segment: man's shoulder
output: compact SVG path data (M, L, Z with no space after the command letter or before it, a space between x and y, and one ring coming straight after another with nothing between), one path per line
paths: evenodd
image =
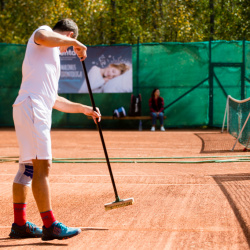
M39 26L33 33L33 34L37 32L39 30L45 30L52 31L51 27L50 27L47 25L41 25L43 26Z
M30 35L29 43L34 43L34 36L37 31L41 30L45 30L52 31L52 30L49 26L45 25L43 25L39 27L32 33L31 37Z
M52 30L52 28L47 25L43 25L41 26L40 26L36 29L43 29Z

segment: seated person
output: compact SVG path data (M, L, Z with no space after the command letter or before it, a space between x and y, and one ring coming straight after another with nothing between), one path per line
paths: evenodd
M157 118L158 116L160 123L161 127L160 128L161 131L165 131L164 124L163 126L164 116L164 100L161 96L160 98L160 92L158 88L157 88L152 91L151 97L149 100L149 105L152 118L152 124L151 131L155 131L155 127Z

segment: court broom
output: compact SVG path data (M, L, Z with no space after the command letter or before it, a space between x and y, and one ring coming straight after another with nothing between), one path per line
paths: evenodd
M104 139L102 132L101 125L100 127L100 122L97 121L97 125L99 132L103 148L110 175L114 191L116 200L114 202L108 203L104 205L106 211L109 210L126 206L131 205L133 204L134 200L133 198L123 199L121 199L119 198L115 183L111 167L108 155L105 144ZM94 111L97 111L94 100L90 84L86 68L84 60L83 62L82 60L82 64L86 80L89 94L91 100L92 106Z

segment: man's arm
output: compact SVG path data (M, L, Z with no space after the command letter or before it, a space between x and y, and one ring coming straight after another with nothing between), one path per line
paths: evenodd
M86 56L87 47L83 44L77 40L66 35L63 35L53 31L43 30L39 30L35 33L34 37L34 41L39 45L42 45L48 47L57 47L64 46L68 47L73 46L76 53L78 57L82 60L86 59L87 55Z
M72 102L63 97L59 96L58 95L55 104L53 108L62 112L69 113L82 113L86 115L87 116L92 116L93 119L96 124L96 120L97 118L99 123L101 119L101 115L99 110L97 107L97 111L93 111L93 108L89 106L83 105L79 103Z

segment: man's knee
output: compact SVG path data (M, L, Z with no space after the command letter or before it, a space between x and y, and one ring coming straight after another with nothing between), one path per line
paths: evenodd
M16 183L21 184L27 186L31 186L31 184L33 176L33 165L30 163L25 164L23 163L19 163L19 168L17 173L14 179L14 183Z
M34 176L36 177L40 177L44 176L47 177L49 176L49 172L52 164L51 160L41 160L35 159L37 160L32 160L34 169Z

